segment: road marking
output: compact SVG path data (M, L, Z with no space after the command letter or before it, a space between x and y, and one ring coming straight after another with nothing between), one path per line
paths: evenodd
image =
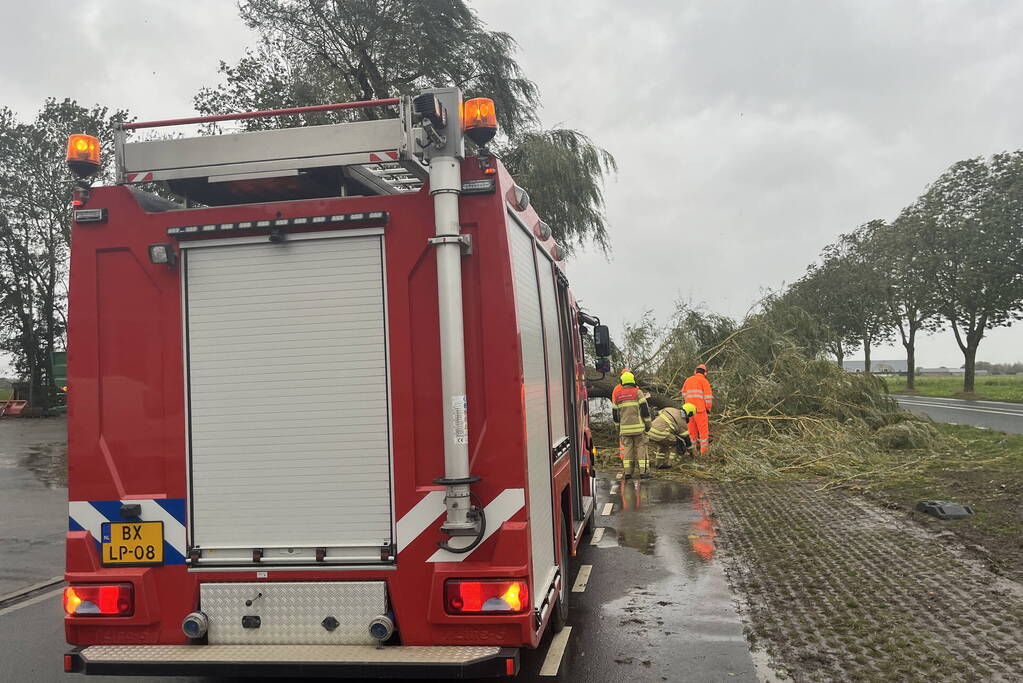
M571 626L565 626L562 631L554 636L549 647L547 655L539 672L538 676L557 676L569 638L572 628Z
M21 589L17 591L1 596L0 597L0 605L10 600L43 588L63 582L64 576L57 576Z
M594 530L592 536L590 543L592 545L598 545L602 538L606 528L600 527Z
M604 505L602 512L602 516L611 516L613 509L613 503L609 502Z
M939 397L903 395L897 394L892 395L900 401L905 400L911 401L916 400L957 403L981 404L985 404L997 406L1014 411L1019 404L1007 401L994 401L974 399L974 400L946 398Z
M583 592L586 590L588 581L592 570L592 565L581 565L575 583L572 588L572 592Z
M33 598L6 608L0 609L0 617L15 611L61 595L65 588L59 588L57 590L42 594Z
M611 488L609 493L613 495L618 493L619 489L619 486L616 482Z
M936 403L917 402L901 400L898 402L911 407L934 407L944 409L958 410L971 412L986 413L1009 415L1017 417L1023 417L1023 413L1017 412L996 410L985 408L964 407L952 405Z

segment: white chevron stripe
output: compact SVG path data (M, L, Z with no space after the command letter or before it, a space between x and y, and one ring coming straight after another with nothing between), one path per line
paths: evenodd
M91 533L97 543L101 541L101 525L109 520L87 501L69 501L68 507L69 511L69 517L72 519L80 526Z
M141 504L140 518L145 521L162 521L164 529L164 540L182 555L187 557L186 531L185 526L162 507L152 499L123 499L121 504Z
M504 489L489 505L485 506L486 528L481 544L500 528L502 524L524 507L524 489ZM473 551L461 554L439 549L428 559L428 562L461 562L472 555ZM465 547L473 542L474 537L455 537L448 543L454 547Z
M407 513L399 520L396 526L396 534L397 552L399 553L412 542L445 511L444 500L444 491L436 490L429 492Z

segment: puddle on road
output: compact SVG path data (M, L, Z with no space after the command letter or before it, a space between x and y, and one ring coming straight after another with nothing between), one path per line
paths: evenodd
M2 483L9 487L18 488L25 486L41 485L49 490L67 487L67 460L66 419L60 418L30 419L20 418L3 418L0 422L0 470L4 471Z
M623 482L601 481L602 499L615 503L614 521L607 528L599 545L614 544L635 550L642 554L642 563L629 576L622 576L619 596L605 603L602 609L609 622L626 636L629 646L615 662L624 665L639 663L656 669L668 662L679 663L708 657L706 647L713 643L714 657L723 656L729 667L722 675L738 676L737 680L755 680L743 632L723 570L715 556L717 530L708 493L698 484L658 480L640 480Z
M45 486L52 489L67 487L67 444L63 442L53 442L55 443L32 444L23 449L18 455L18 463L21 468L31 472L34 477Z

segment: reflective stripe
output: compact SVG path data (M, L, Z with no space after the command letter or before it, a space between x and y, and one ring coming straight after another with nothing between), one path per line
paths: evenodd
M621 425L620 430L620 434L625 435L641 434L645 432L645 425L641 424L636 425Z
M640 405L640 402L635 400L631 401L625 401L615 404L617 408L630 407L636 407Z

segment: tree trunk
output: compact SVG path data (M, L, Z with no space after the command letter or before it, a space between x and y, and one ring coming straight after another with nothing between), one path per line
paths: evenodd
M676 407L681 407L681 397L677 389L673 390L665 384L642 373L636 373L637 386L648 393L647 403L653 408ZM610 398L615 387L619 382L619 377L613 373L607 373L603 378L599 378L600 373L588 366L586 370L588 398Z
M871 342L870 338L865 337L863 341L864 357L864 373L871 373Z
M907 381L906 385L907 391L915 391L915 342L912 333L908 342L904 343L907 355Z
M964 370L965 368L963 389L964 393L974 393L975 389L975 376L976 354L979 343L970 343L963 352L965 361Z

